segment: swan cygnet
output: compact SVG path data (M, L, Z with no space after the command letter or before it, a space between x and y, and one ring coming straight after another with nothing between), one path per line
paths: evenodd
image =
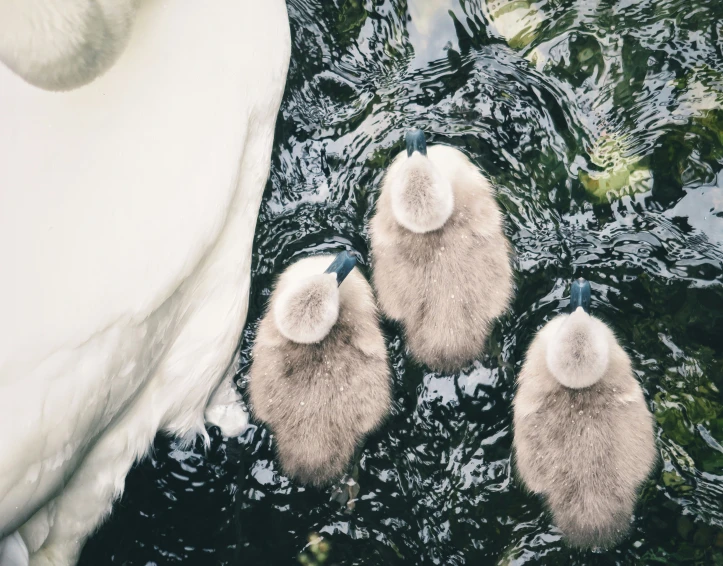
M645 401L642 390L633 374L630 360L607 325L590 315L590 284L582 278L572 283L571 300L572 313L557 316L540 331L531 344L518 380L518 388L514 401L514 453L518 474L529 489L545 497L557 526L562 530L571 545L584 548L612 546L627 534L637 499L638 490L651 472L657 457L653 429L653 419Z
M380 425L391 408L391 388L387 352L379 324L376 307L370 286L358 271L352 271L356 261L352 255L342 251L336 258L326 255L305 258L291 265L280 277L270 301L268 310L261 322L253 351L253 363L250 371L249 388L253 415L268 424L275 436L276 449L283 471L299 481L320 486L328 484L343 476L357 448L365 436Z
M381 310L389 317L402 323L412 355L433 369L454 370L473 360L482 351L493 321L507 309L512 295L512 271L510 263L510 246L503 232L502 216L489 182L461 152L451 147L437 145L427 148L423 132L413 129L406 136L406 151L397 156L385 175L375 215L371 222L371 243L374 273L373 278Z

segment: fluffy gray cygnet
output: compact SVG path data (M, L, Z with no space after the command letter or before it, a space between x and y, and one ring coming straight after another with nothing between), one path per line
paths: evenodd
M531 344L518 380L518 388L514 401L514 450L517 472L528 488L546 498L556 524L562 530L571 545L581 547L610 547L624 537L628 530L641 485L651 472L657 457L653 429L653 418L647 407L642 390L632 372L630 360L607 325L589 314L590 286L583 278L573 283L571 295L572 313L557 316L540 331Z
M354 269L355 259L345 252L336 257L324 255L305 258L290 266L280 277L260 326L253 350L253 363L250 371L249 388L253 414L268 424L274 434L277 455L285 473L301 482L322 486L337 480L345 473L355 451L365 436L380 425L391 408L391 382L386 348L379 325L377 310L370 286L361 274Z
M397 156L385 175L375 215L371 222L371 242L374 272L373 279L381 309L388 316L402 323L413 357L435 369L454 371L476 358L482 351L493 321L507 309L512 295L512 271L510 263L510 246L503 232L502 216L489 182L460 151L448 146L426 146L423 131L413 130L407 134L407 151Z

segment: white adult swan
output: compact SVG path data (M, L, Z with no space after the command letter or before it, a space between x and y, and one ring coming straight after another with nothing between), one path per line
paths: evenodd
M86 537L108 513L133 462L146 453L158 429L189 439L204 433L204 411L215 389L227 430L243 428L245 415L234 410L234 391L222 377L229 366L246 316L252 241L261 198L268 174L275 121L283 92L290 53L290 39L285 3L281 0L216 0L212 2L163 2L155 0L127 1L135 20L126 38L113 32L113 52L97 65L77 69L62 59L63 68L48 84L43 84L45 59L22 66L23 49L34 46L21 33L45 33L65 19L43 21L50 3L0 0L0 58L14 69L0 65L0 441L0 538L10 554L23 557L17 543L28 546L31 565L74 565ZM89 3L113 25L130 25L105 11L115 3L104 0L69 0L53 3L56 15ZM81 39L68 42L87 58ZM45 88L76 90L49 92L28 84L22 77ZM14 51L11 41L23 44Z

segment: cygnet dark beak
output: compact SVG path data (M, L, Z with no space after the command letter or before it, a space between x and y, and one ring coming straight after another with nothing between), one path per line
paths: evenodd
M325 273L335 273L337 278L338 285L340 285L355 266L357 261L356 257L347 251L345 251L338 254L330 266L326 269Z
M414 152L417 151L422 155L427 156L427 149L425 135L423 131L418 129L411 129L406 134L405 138L408 157L411 157Z
M579 278L578 280L572 282L570 296L570 303L571 311L574 312L578 307L582 307L585 312L589 314L591 303L591 288L589 282L583 278Z

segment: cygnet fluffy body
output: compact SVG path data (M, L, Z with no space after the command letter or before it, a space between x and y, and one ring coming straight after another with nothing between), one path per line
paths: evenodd
M250 373L249 388L253 414L260 420L266 422L274 433L276 450L284 472L303 483L325 485L341 477L364 437L380 425L389 411L391 403L391 387L386 348L379 325L377 311L369 284L359 272L353 269L344 280L345 271L350 270L348 253L336 257L325 255L305 258L292 265L281 275L270 301L268 311L261 322L253 352L253 362Z
M531 344L518 380L518 388L514 401L514 449L517 472L529 489L544 496L552 512L555 524L562 530L570 544L580 547L607 547L616 543L627 533L641 484L650 474L657 456L653 432L653 421L640 387L632 372L630 360L607 325L589 314L573 297L574 312L557 316L540 331ZM573 283L574 291L589 295L589 284L583 280Z
M502 217L489 182L459 150L445 146L426 147L423 132L413 131L407 135L407 151L397 156L385 175L375 215L371 222L371 242L374 271L373 278L381 310L388 316L403 323L411 354L434 369L454 370L473 360L482 350L494 319L506 311L512 295L512 271L510 263L510 247L503 231Z

